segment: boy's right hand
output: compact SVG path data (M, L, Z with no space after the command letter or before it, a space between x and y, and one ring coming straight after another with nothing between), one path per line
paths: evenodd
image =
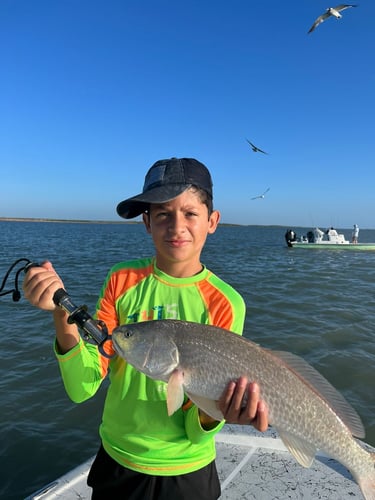
M255 427L258 431L263 432L267 430L269 424L268 419L268 409L261 397L259 385L250 381L245 377L241 377L235 382L233 381L229 383L227 388L223 393L218 403L218 407L222 412L227 423L245 425L249 424Z
M24 297L34 306L47 311L54 311L58 308L53 301L54 293L59 289L65 287L61 279L56 272L50 262L46 261L39 266L33 266L26 273L23 284Z

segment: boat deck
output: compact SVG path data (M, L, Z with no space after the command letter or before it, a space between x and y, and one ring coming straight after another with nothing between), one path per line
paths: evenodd
M217 436L217 466L222 488L221 500L227 500L254 499L258 500L318 498L322 499L337 500L363 498L359 488L349 473L341 464L323 455L317 455L311 468L307 469L301 467L289 453L274 431L270 430L266 433L261 434L251 428L243 426L226 425ZM84 463L39 491L24 500L54 500L58 499L71 500L83 500L90 499L91 490L86 484L86 477L93 458Z

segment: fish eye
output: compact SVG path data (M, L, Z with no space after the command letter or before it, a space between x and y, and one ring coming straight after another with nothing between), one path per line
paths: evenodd
M133 332L129 331L128 329L125 333L125 337L129 338L133 336Z

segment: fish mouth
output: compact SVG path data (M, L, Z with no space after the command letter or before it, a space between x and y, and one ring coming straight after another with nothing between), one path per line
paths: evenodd
M117 340L115 336L112 336L112 344L116 353L121 356L120 348L117 342Z

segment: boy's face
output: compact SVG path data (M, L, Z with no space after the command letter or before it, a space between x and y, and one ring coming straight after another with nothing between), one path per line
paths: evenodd
M198 193L194 189L189 189L171 201L161 204L151 204L149 214L144 214L143 218L147 231L151 234L156 250L157 266L168 274L178 277L192 276L201 270L200 255L208 234L215 233L220 217L219 211L214 211L209 218L207 206L201 201Z

